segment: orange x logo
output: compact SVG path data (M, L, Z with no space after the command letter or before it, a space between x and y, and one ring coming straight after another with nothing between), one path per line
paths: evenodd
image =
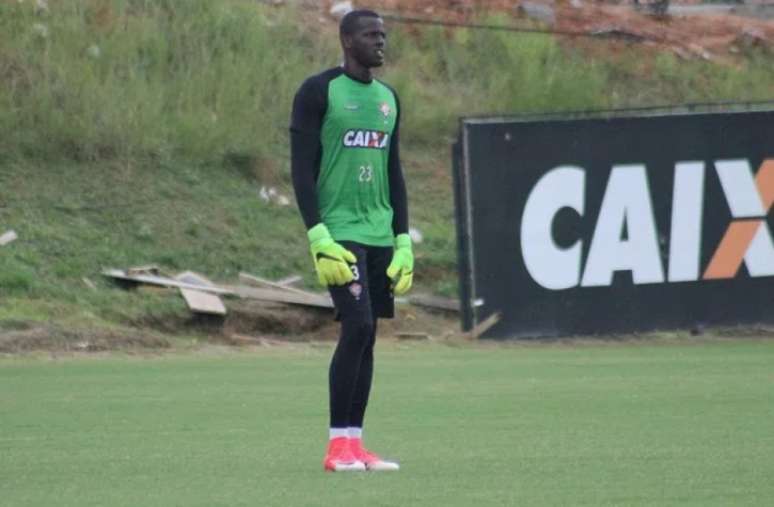
M760 198L762 212L758 214L759 218L749 219L750 214L742 214L743 219L736 213L732 204L732 213L737 220L732 221L725 233L704 274L703 279L725 279L735 277L742 263L750 250L754 241L759 234L765 234L767 240L771 244L771 238L766 225L766 215L774 203L774 159L768 159L763 162L755 178L755 187ZM729 200L728 190L724 183L724 189Z

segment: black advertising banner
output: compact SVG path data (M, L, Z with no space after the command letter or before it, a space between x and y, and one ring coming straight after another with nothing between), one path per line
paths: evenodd
M697 325L725 325L774 323L774 241L772 237L774 193L774 103L753 110L712 112L648 111L620 112L575 118L540 117L529 119L476 118L462 120L460 144L454 151L462 303L466 313L466 329L497 313L500 321L484 335L490 337L535 337L693 327Z

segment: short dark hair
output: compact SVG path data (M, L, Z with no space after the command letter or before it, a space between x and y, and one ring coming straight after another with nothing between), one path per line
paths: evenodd
M362 9L357 10L353 10L347 13L342 19L340 23L339 30L341 36L353 34L357 28L357 25L360 18L366 17L381 18L379 14L372 10Z

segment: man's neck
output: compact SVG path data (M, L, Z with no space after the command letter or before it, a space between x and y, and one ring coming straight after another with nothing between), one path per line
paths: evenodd
M372 73L370 68L361 65L349 59L346 59L343 65L343 69L348 76L353 79L365 83L370 83L373 79Z

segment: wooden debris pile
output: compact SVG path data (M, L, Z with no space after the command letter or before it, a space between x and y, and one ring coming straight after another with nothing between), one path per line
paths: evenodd
M323 322L329 322L319 310L331 310L335 307L328 293L307 290L294 284L301 282L301 277L296 275L277 280L264 278L248 273L240 273L237 282L231 283L216 282L196 272L168 273L154 264L123 269L104 269L101 274L125 288L136 288L137 290L178 294L184 299L188 308L201 324L215 324L225 332L234 344L269 346L266 338L276 332L278 336L285 336L285 331L278 331L272 327L278 318L282 328L295 329L309 318L313 325L318 326ZM420 308L425 312L449 317L459 315L461 305L458 300L425 294L412 294L405 297L396 297L395 302L399 305L410 305ZM431 340L430 334L423 324L418 330L404 329L396 330L394 337L402 341L414 341ZM311 311L298 312L297 308L306 308ZM89 286L96 287L89 280L83 280ZM240 303L233 300L252 300ZM281 319L295 319L286 322ZM256 332L261 336L253 336Z
M330 297L326 294L303 290L292 286L301 277L294 277L279 281L272 281L244 273L240 274L240 279L253 285L240 285L218 284L195 272L188 271L172 276L163 272L155 265L125 269L106 269L102 271L103 275L124 284L135 286L144 285L177 289L185 300L190 310L194 313L223 316L228 313L221 297L231 297L322 308L334 308Z
M197 273L188 271L173 275L163 272L156 264L125 269L106 269L102 271L103 275L124 285L137 286L141 285L176 289L185 300L190 310L195 313L226 316L227 310L221 298L232 297L320 308L334 308L329 294L301 289L292 285L302 280L300 276L295 275L276 281L270 280L246 273L239 274L240 285L216 283ZM408 303L431 310L443 312L458 313L461 307L458 300L429 295L418 294L405 298L396 298L397 304Z

